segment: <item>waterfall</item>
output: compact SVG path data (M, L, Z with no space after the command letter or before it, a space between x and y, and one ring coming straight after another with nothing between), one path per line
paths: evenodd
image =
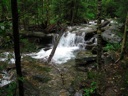
M64 33L61 39L60 40L58 47L79 47L79 44L84 44L85 43L84 38L85 36L85 32L80 35L75 34L77 33L72 33L68 31L69 32Z
M52 59L52 62L59 64L67 62L68 60L75 57L74 51L77 50L78 50L83 47L80 46L83 46L85 42L84 40L85 36L85 32L83 32L79 34L76 32L71 32L67 31L66 33L65 31L61 38L59 42L58 46ZM50 54L52 50L52 48L50 49L46 51L45 51L42 49L37 53L32 56L32 58L39 59L47 60L47 59ZM54 41L55 43L55 39L54 37Z

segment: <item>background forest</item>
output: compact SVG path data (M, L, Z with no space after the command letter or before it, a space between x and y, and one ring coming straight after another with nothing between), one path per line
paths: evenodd
M97 18L97 0L90 0L92 1L86 0L67 0L69 1L63 0L18 0L18 4L19 20L19 26L20 30L39 31L45 32L48 31L53 31L55 27L58 23L72 25L77 25L82 23L86 23L90 20L96 20ZM11 45L12 41L10 39L12 38L9 36L5 36L3 39L3 36L7 34L11 34L11 32L10 30L12 26L11 21L12 20L11 13L11 1L9 0L1 0L0 3L1 7L0 8L0 24L1 28L0 32L1 36L1 40L5 42L1 42L1 47L8 47ZM123 22L124 24L127 11L127 1L123 0L102 0L102 13L101 11L102 17L100 18L104 19L109 18L117 18L122 22ZM22 40L22 42L26 42L28 41Z
M21 53L27 54L31 52L37 51L44 47L46 51L51 48L47 45L53 43L53 49L54 51L52 55L50 54L47 62L40 60L34 60L27 55L25 59L21 61L21 66L22 70L20 69L23 75L16 74L15 69L18 71L16 64L8 65L9 61L14 55L8 55L8 59L6 62L2 61L3 52L13 52L15 38L15 34L13 34L14 29L14 22L15 16L13 16L12 9L16 7L11 5L13 0L0 0L0 53L0 84L5 76L2 74L9 74L9 77L14 80L14 81L4 86L0 86L0 96L63 96L128 96L128 58L128 53L127 49L128 45L127 41L128 23L128 0L17 0L18 8L18 15L19 33L20 45L19 43ZM80 50L83 52L77 54L75 61L71 60L61 65L49 65L60 39L67 27L73 27L82 26L82 24L91 25L90 21L97 24L92 27L91 33L86 34L84 38L87 42L86 50ZM106 31L108 28L110 32L114 30L115 32L113 36L117 36L120 38L118 40L113 37L112 41L104 38L101 34ZM58 38L54 38L56 33L61 36ZM96 46L91 43L97 40L97 44ZM92 37L94 37L91 42L88 40ZM16 80L16 76L19 84L18 86ZM73 31L78 29L76 28L69 31ZM76 35L80 36L80 32ZM113 27L109 29L111 25ZM84 55L86 57L80 57ZM67 33L65 37L69 34ZM19 87L19 92L17 89ZM116 22L114 26L114 22Z

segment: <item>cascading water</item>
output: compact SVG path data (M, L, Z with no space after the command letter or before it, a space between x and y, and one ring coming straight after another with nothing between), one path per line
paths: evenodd
M52 62L59 64L67 62L68 60L75 57L74 51L77 50L78 50L82 47L79 47L86 42L84 41L85 33L85 32L82 33L78 35L77 34L76 32L70 32L68 31L64 33L61 38L59 42L58 46L52 59ZM52 50L52 48L46 51L42 50L44 49L39 50L41 51L37 53L33 56L31 57L37 59L42 59L47 60L47 59L49 56Z
M77 35L76 33L72 33L68 31L67 33L66 31L65 35L64 33L61 39L60 40L58 47L79 47L79 44L83 43L82 44L86 42L84 41L85 33L80 34L82 35Z

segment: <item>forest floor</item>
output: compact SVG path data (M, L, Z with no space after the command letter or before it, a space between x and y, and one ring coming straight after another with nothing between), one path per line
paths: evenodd
M120 62L116 64L112 63L105 65L104 63L102 66L102 70L98 71L97 71L95 67L92 67L93 65L86 66L85 70L79 70L75 65L75 60L71 60L64 64L58 65L49 65L40 61L30 59L23 62L22 61L23 71L24 75L26 79L25 82L25 87L26 91L25 96L128 96L127 87L128 89L128 75L127 77L128 71L128 67L127 62L128 64L128 59L126 55L126 58Z
M22 69L23 75L25 78L24 80L25 96L128 96L128 55L125 55L125 58L116 64L113 63L115 62L111 62L107 64L102 64L102 68L101 70L97 70L95 64L97 63L95 62L94 62L88 65L86 65L81 68L80 69L77 65L76 67L76 61L73 59L64 64L47 64L45 63L41 60L36 60L29 57L25 57L25 59L21 62L22 64ZM14 72L15 68L13 67L13 69L9 70ZM4 92L5 93L6 89ZM2 95L5 96L7 95Z

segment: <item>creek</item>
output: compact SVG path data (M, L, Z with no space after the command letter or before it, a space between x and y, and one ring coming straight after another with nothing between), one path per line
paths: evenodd
M58 47L57 47L54 55L51 61L52 62L57 64L61 64L65 63L69 60L75 58L76 53L80 50L85 50L85 48L87 44L85 40L86 30L90 29L88 27L78 26L74 26L72 27L68 27L66 33L65 31L61 38L59 42ZM39 59L47 60L47 59L49 56L53 48L53 47L52 45L50 49L45 51L45 48L41 49L39 52L31 54L32 58ZM53 40L54 40L53 43L56 42L56 37L58 36L55 36ZM97 42L96 37L95 40L93 43L96 44ZM94 37L90 38L92 39L88 39L90 40L94 39Z
M80 51L86 52L89 48L89 50L93 49L91 48L97 45L96 30L97 27L95 22L90 22L90 24L83 24L79 26L71 26L67 27L67 29L62 36L60 40L54 55L51 61L51 63L53 63L60 69L58 70L62 70L61 74L62 73L63 73L65 77L72 77L70 78L65 78L63 79L68 79L64 81L67 82L67 88L69 88L70 84L74 79L75 77L72 76L78 75L79 77L78 71L75 70L73 66L75 66L76 62L77 61L71 61L76 58L77 58L78 62L82 61L81 65L82 64L86 62L84 62L86 58L87 59L90 60L88 59L92 58L92 53L90 57L90 52L89 55L85 58L85 55L87 54L77 55ZM23 58L20 60L24 61L25 56L29 56L35 59L40 60L46 61L50 54L58 36L58 34L57 34L53 37L53 41L50 47L51 48L43 48L38 52L34 52L27 54L22 54L21 58ZM3 56L0 56L0 61L5 62L3 61L7 61L10 64L14 64L14 53L6 52L5 52L1 54L3 54ZM8 73L4 71L2 74L2 77L4 78L0 78L0 87L1 87L11 82L13 80L8 80L9 75ZM51 85L54 83L56 84L55 86L58 86L58 82L60 82L61 78L59 80L58 77L59 73L53 68L54 70L50 72L51 76L53 76L55 79L51 81L52 84L48 83ZM86 77L86 74L87 73L79 73L82 74L82 75L79 76L83 76ZM61 86L63 84L60 84L60 88ZM51 89L55 89L53 85L53 88ZM107 28L104 30L108 29L108 25ZM76 57L76 55L78 56L79 58ZM56 90L52 91L55 92ZM109 37L111 36L106 36ZM84 56L82 57L79 56ZM55 95L58 96L60 95ZM83 58L83 62L82 60ZM31 66L30 64L29 66ZM57 90L59 90L58 88ZM70 79L72 80L69 80ZM60 81L57 81L58 80Z
M90 29L88 28L90 27L85 27L85 25L81 25L83 26L76 26L68 27L66 33L65 31L61 38L58 45L54 55L51 61L53 63L58 64L62 64L67 62L68 60L73 59L74 59L78 51L79 52L81 50L85 50L86 44L85 38L86 34L86 30ZM40 59L46 61L50 54L52 50L54 43L54 41L55 43L58 36L58 35L59 34L55 35L53 39L53 43L51 47L47 50L44 49L46 48L43 48L38 52L37 53L35 52L28 54L22 54L21 59L23 60L25 56L30 56L35 59ZM14 53L12 52L3 52L1 58L0 56L0 61L4 62L5 61L9 63L7 64L14 64L15 60L14 59ZM4 71L4 73L2 75L3 78L0 81L1 81L0 84L1 87L11 82L8 78L9 78L9 74L8 73ZM96 40L94 41L95 45L97 43ZM92 36L90 40L94 39Z

